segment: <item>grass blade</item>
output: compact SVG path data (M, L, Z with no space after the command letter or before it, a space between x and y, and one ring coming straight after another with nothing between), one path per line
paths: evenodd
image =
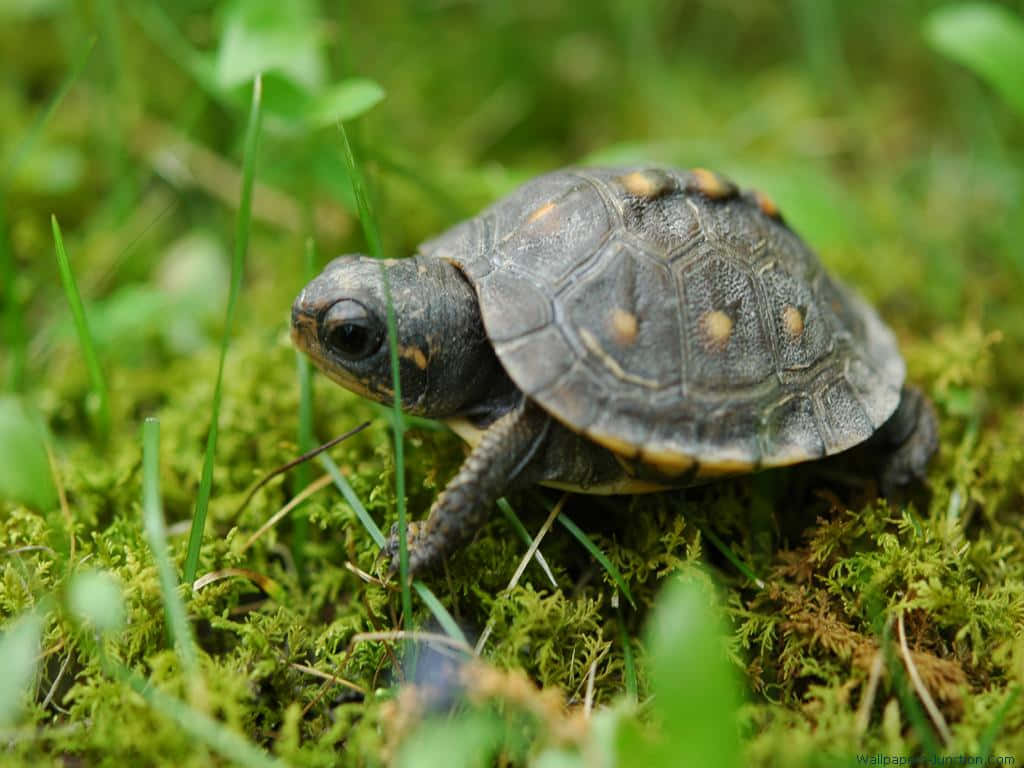
M184 581L190 584L195 580L211 489L218 433L219 412L221 401L224 365L230 340L236 306L240 292L245 255L247 251L251 217L252 192L256 158L260 136L262 83L258 75L254 82L245 140L241 196L237 219L231 283L230 287L209 431L197 502L192 524L184 572Z
M297 370L300 397L299 406L297 441L299 453L305 454L314 448L312 373L310 362L304 354L296 350ZM308 517L300 506L293 515L291 549L300 578L305 577L306 548L309 536L309 524ZM303 268L303 282L307 283L314 278L315 246L313 238L308 238L304 249ZM311 466L303 464L296 469L295 488L306 488L312 480Z
M71 310L83 355L88 369L96 405L95 411L100 433L104 439L109 435L110 425L110 416L108 396L106 383L86 317L84 308L64 245L59 225L55 215L51 215L51 222L58 264L64 291Z
M468 646L470 645L461 629L455 620L440 601L425 584L417 580L413 582L413 587L448 636Z
M638 686L635 661L630 637L627 629L620 602L616 601L615 605L618 625L620 633L620 640L623 650L624 673L627 696L634 702L638 700Z
M0 183L0 278L3 282L0 292L3 308L3 331L7 340L10 357L10 367L8 379L10 389L17 392L24 388L26 361L26 346L25 327L21 304L15 290L14 261L7 234L6 199L9 187L21 164L37 143L49 121L85 67L96 41L94 36L89 41L58 89L34 122L31 128L13 151L5 166Z
M995 713L992 720L982 733L977 752L986 761L991 762L995 740L1000 735L1010 710L1022 691L1019 685L1012 688L1007 696Z
M175 572L169 554L159 479L159 449L160 425L157 419L150 417L143 423L143 518L146 537L154 557L168 627L184 672L193 687L200 685L197 648L178 587Z
M728 560L748 579L759 588L763 589L766 583L751 570L717 535L706 526L698 525L701 535L710 541L719 551Z
M664 725L660 739L618 740L619 757L629 756L632 765L679 765L679 755L686 755L685 765L713 765L719 768L740 767L743 746L737 726L737 713L742 699L740 681L726 651L727 629L714 592L709 589L710 581L693 568L667 580L654 602L645 632L646 662L652 695L652 715Z
M335 462L325 454L321 454L317 459L329 474L348 504L350 505L361 523L379 547L383 548L387 542L386 538L376 523L365 508L346 479L341 473Z
M519 537L523 540L527 547L531 546L532 542L532 538L529 533L505 498L499 498L497 502L499 509L503 514ZM550 569L546 560L539 549L534 554L534 558L549 580L553 587L557 589L558 585Z
M386 271L382 263L381 272L387 306L387 319L394 399L394 418L392 424L394 435L396 475L396 510L398 521L399 555L399 571L404 621L407 630L412 630L412 608L407 540L407 524L405 502L404 449L404 422L402 413L397 331L393 302ZM382 258L381 242L362 175L355 158L343 123L338 123L345 163L350 176L361 222L371 255L378 260Z
M632 596L628 586L618 569L591 539L564 513L560 513L557 521L572 534L604 568L620 591L626 598L632 607L636 608L636 604Z
M357 426L296 458L289 461L271 470L256 482L247 493L244 499L235 512L236 518L247 507L252 498L274 478L293 469L303 468L309 460L321 454L368 427L371 422L365 422Z
M104 664L109 674L127 685L138 694L157 712L178 724L184 733L235 764L260 768L285 768L286 763L272 756L220 722L192 708L178 699L163 692L121 664L104 656Z

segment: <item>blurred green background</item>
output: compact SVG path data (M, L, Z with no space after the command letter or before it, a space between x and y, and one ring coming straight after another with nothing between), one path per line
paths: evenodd
M152 364L199 341L156 307L170 295L195 300L219 314L230 234L243 122L251 74L266 69L266 126L257 175L269 193L257 196L255 237L246 275L245 326L279 324L292 294L302 285L302 240L315 233L320 262L341 251L363 249L332 120L385 97L352 127L357 152L367 165L386 253L397 256L536 173L578 162L660 161L717 168L776 197L788 219L830 263L879 303L891 322L922 332L972 312L988 326L1017 330L1009 302L1022 286L1020 116L991 87L929 46L925 22L935 3L723 2L529 2L219 3L76 3L6 0L0 37L5 65L0 128L8 171L17 164L5 187L7 241L15 276L12 296L23 308L27 359L16 379L28 386L54 374L66 334L48 219L55 212L67 234L74 264L111 363ZM18 151L42 111L94 36L96 43L77 82L27 152Z
M232 327L209 534L200 572L237 566L273 576L279 604L229 626L249 594L235 587L202 593L190 605L210 683L208 712L277 754L307 764L378 764L391 758L406 731L385 737L391 694L371 703L319 702L316 684L287 677L274 663L314 653L373 692L391 659L377 649L342 657L354 632L396 626L397 597L344 571L346 557L369 569L375 550L341 500L311 502L309 544L297 567L280 543L243 557L232 537L253 530L312 477L310 469L234 517L243 491L255 478L299 453L299 390L286 327L291 300L314 270L338 253L366 251L336 123L343 119L369 188L386 256L397 257L536 174L574 163L665 163L713 168L770 195L829 268L864 293L898 333L913 379L935 398L944 426L929 504L886 509L847 495L797 516L809 526L818 512L851 508L878 515L849 539L891 565L874 571L842 561L825 528L804 536L764 517L787 504L788 473L691 496L693 508L762 573L803 586L786 553L809 541L823 547L815 583L866 638L895 631L860 602L860 586L904 607L933 587L918 648L965 664L968 698L942 699L962 753L1019 745L1022 636L1021 441L1024 436L1024 2L967 5L926 1L427 0L207 2L0 0L0 371L3 377L0 459L17 470L0 475L5 562L0 604L4 617L19 615L62 586L84 554L119 575L135 628L116 653L170 692L186 695L158 620L161 602L139 524L139 425L147 415L163 419L162 499L179 563L195 502L231 278L252 78L263 72L263 122L240 302ZM624 618L605 603L600 574L556 563L566 593L545 594L541 577L503 609L497 597L520 555L514 535L496 528L474 545L477 558L431 583L451 611L477 629L498 614L493 662L524 667L537 684L581 691L590 663L608 653L596 701L619 702L631 678L619 633L634 650L661 579L679 563L705 559L695 529L676 526L667 502L643 501L619 516L650 515L652 530L622 536L603 527L596 536L636 590L642 609ZM723 599L737 631L730 651L747 673L741 724L749 761L786 765L785 733L802 733L791 764L836 764L824 747L918 753L937 743L930 720L891 687L862 725L843 676L864 682L852 650L807 642L830 661L774 655L787 630L771 612L794 609L710 556L729 592ZM76 755L88 764L131 754L203 764L210 755L174 743L174 722L139 720L149 737L116 726L143 705L125 702L64 618L45 625L46 647L76 649L67 677L43 664L28 719L43 730L12 741L24 763ZM318 378L315 437L326 439L370 415L376 426L344 449L345 470L367 506L390 524L392 467L385 418ZM409 435L409 509L422 514L459 459L458 441L425 428ZM458 722L436 738L479 747L469 759L527 761L507 699L504 719ZM109 418L89 374L54 254L51 214L60 224L109 393ZM61 525L44 453L16 442L36 417L44 423L69 491L80 552L55 543ZM615 754L608 714L579 752L546 751L543 766L582 765L580 754ZM935 570L895 575L937 541ZM711 760L736 760L688 738L677 743ZM966 588L989 613L953 599L954 586ZM88 715L97 726L87 738L71 732ZM946 584L958 560L978 569ZM660 673L676 664L655 652L651 670ZM961 557L962 535L984 555ZM732 692L708 711L732 713ZM676 710L700 721L691 699ZM402 765L427 765L406 749ZM535 531L544 513L525 515Z

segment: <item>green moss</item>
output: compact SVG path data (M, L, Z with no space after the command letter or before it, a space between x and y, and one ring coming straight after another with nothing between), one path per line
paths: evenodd
M980 81L935 57L917 32L931 4L796 4L791 12L775 4L556 3L547 9L491 5L383 2L320 10L326 20L301 38L334 79L360 73L381 82L388 97L350 130L366 169L386 252L395 256L529 177L585 156L715 166L776 196L787 219L813 242L827 266L863 291L897 332L911 377L937 404L941 443L925 489L882 502L854 456L645 498L571 497L566 511L620 570L638 604L616 607L614 582L567 531L555 525L541 545L559 588L530 563L517 587L505 593L525 546L498 514L427 583L472 641L490 628L483 655L504 682L477 709L460 703L442 733L496 739L514 765L557 745L565 758L611 750L609 733L624 722L652 727L650 662L639 638L667 576L696 563L718 587L729 624L728 651L746 687L740 718L748 765L847 765L856 754L925 754L938 738L906 673L897 640L901 617L913 664L952 732L950 754L1024 755L1024 405L1022 123ZM397 685L415 672L397 641L357 639L403 626L398 593L353 572L381 573L377 547L331 486L305 503L310 527L302 574L291 557L288 518L243 552L242 542L300 490L294 473L272 481L238 512L252 483L298 454L295 356L286 334L287 307L302 284L303 240L311 227L324 256L362 249L335 137L286 122L287 101L267 91L271 108L257 181L275 185L300 212L310 202L321 210L297 231L257 208L235 336L227 357L211 505L198 573L244 569L184 595L199 647L204 694L188 689L168 635L157 577L141 522L141 421L161 418L161 483L174 563L181 569L205 448L223 306L208 307L212 268L180 281L182 236L201 231L228 250L234 216L215 200L233 190L218 164L207 188L182 186L153 146L169 151L159 132L172 125L228 162L236 161L245 111L188 68L202 65L173 51L153 15L111 5L120 34L119 95L108 93L109 77L86 67L15 179L0 178L5 209L0 233L17 275L5 283L4 342L25 338L24 397L49 425L69 514L0 501L0 616L11 619L44 602L49 610L38 673L20 725L2 734L11 764L227 764L101 667L94 645L62 605L70 576L86 568L110 571L124 590L127 626L104 641L106 652L146 679L293 765L384 765L444 717ZM0 136L21 137L67 74L92 19L14 2L26 15L0 26L0 47L19 53L0 91ZM370 513L385 532L396 520L391 432L381 411L315 377L315 436L323 441L369 419L372 426L330 452ZM87 311L101 316L140 301L137 323L94 324L110 397L110 439L96 440L90 427L89 376L66 319L48 233L51 211L61 220ZM420 517L460 463L464 448L446 431L410 424L406 446L408 509ZM196 50L215 47L223 34L212 17L175 7L165 19ZM510 500L528 529L536 533L548 512L529 492ZM127 168L138 183L137 206L103 204ZM623 633L636 659L640 704L627 704ZM591 668L599 717L580 715ZM415 602L413 625L436 631L427 607ZM109 135L139 142L111 152ZM345 679L364 694L303 669ZM96 113L120 122L113 135ZM877 657L885 660L868 700ZM71 153L78 170L57 168Z

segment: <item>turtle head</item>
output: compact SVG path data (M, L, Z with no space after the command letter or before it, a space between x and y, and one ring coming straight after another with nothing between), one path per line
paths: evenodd
M456 414L481 395L484 384L479 372L485 360L497 364L482 326L475 292L455 267L445 261L421 256L396 260L378 260L357 254L335 258L299 295L292 305L291 330L292 341L330 378L355 393L383 403L393 403L393 384L388 327L388 288L394 310L402 403L405 412L438 418Z

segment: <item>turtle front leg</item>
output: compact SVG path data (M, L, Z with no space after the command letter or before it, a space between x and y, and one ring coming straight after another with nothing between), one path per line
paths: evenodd
M905 386L902 391L900 403L896 411L880 429L878 435L878 446L881 452L880 479L882 492L889 497L897 488L925 479L927 466L938 447L938 426L934 407L928 398L917 388Z
M532 402L524 401L519 407L498 419L486 430L457 473L434 503L426 521L408 524L409 572L420 571L432 565L478 529L487 518L494 503L515 481L524 479L524 473L546 438L551 424L550 416ZM382 553L390 558L392 573L399 568L399 538L396 524Z

